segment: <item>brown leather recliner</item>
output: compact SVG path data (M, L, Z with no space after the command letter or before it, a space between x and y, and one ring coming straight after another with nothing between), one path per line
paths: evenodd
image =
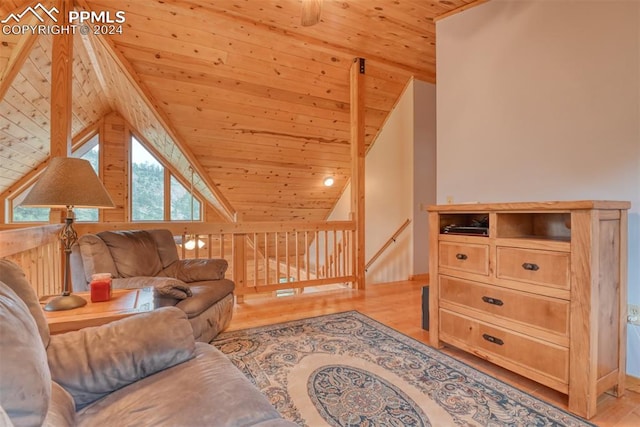
M18 265L0 258L0 426L80 427L85 426L227 426L296 427L294 423L283 420L267 399L232 363L226 355L212 345L195 342L190 325L184 312L174 307L167 307L118 320L107 324L51 336L46 320L35 292Z
M92 275L98 273L110 273L113 279L112 284L114 289L128 289L146 287L153 287L157 289L157 301L159 306L174 305L186 313L194 331L196 341L209 342L229 325L232 315L234 300L233 292L235 287L234 283L224 277L228 265L225 259L190 259L180 260L172 233L164 228L157 230L111 231L82 235L74 246L71 257L72 282L74 291L87 291Z

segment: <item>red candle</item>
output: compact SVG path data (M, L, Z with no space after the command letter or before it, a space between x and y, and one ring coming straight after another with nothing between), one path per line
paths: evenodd
M92 280L90 286L91 302L97 302L108 301L111 296L111 277L109 273L105 274L96 274L92 276Z

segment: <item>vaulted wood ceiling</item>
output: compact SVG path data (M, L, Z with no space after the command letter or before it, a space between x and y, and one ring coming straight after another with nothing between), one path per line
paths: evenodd
M324 220L347 184L350 174L349 133L349 69L355 57L366 58L366 144L372 143L411 76L435 83L435 18L475 3L470 0L324 0L320 23L310 27L300 26L301 0L75 0L75 7L94 11L127 12L122 34L99 36L74 36L73 130L75 135L111 111L119 111L180 173L186 174L191 162L198 173L196 186L212 205L228 214L238 213L243 221ZM6 194L20 177L41 164L48 156L51 36L38 36L36 40L2 35L0 50L1 82L11 77L11 63L25 46L32 50L0 102L0 194ZM3 0L0 13L2 17L35 1ZM322 186L323 177L334 176L337 184L330 188Z

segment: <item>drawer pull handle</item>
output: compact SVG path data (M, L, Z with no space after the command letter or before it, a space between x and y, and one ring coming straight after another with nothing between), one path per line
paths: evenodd
M501 306L504 304L502 300L486 296L483 296L482 299L485 303Z
M460 260L465 260L469 257L465 254L461 253L457 253L456 256L457 259Z
M498 338L487 334L484 334L482 335L485 340L498 345L503 345L504 343L504 341Z
M531 263L523 263L522 266L523 269L530 271L535 271L539 270L539 266L537 264Z

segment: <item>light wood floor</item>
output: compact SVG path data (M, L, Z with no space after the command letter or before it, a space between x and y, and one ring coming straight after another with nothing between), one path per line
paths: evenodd
M243 304L236 304L232 321L229 330L241 329L315 316L351 310L356 310L372 318L422 342L428 343L429 337L428 332L422 329L421 297L423 284L419 282L408 282L369 285L365 291L357 291L346 288L277 298L269 296L259 296L247 297ZM597 415L589 421L603 427L640 427L640 384L631 377L626 395L620 398L605 394L599 398ZM562 394L515 374L500 368L474 356L447 347L442 351L543 400L547 401L566 410L566 397Z

